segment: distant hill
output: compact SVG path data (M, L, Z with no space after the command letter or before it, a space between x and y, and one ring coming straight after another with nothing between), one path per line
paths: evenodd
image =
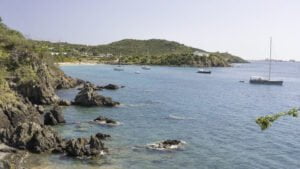
M83 61L90 61L114 64L118 63L125 64L141 64L164 65L187 66L228 66L232 63L245 63L248 62L239 57L228 53L212 52L208 52L204 50L187 46L177 42L158 39L141 40L131 39L126 39L103 45L90 46L65 43L55 43L43 41L33 41L49 51L55 57L58 62Z

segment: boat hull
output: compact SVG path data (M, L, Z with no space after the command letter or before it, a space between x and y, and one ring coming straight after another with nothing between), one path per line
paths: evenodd
M197 71L197 73L207 74L211 74L211 71Z
M250 79L249 83L251 84L255 84L270 85L283 85L283 81L279 81L267 80L256 80Z

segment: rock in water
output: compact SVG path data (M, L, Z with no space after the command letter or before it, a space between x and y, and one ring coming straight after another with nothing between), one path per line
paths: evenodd
M114 84L109 84L103 87L104 88L110 90L114 90L119 89L119 86Z
M112 119L104 117L105 116L100 116L95 119L93 120L96 122L100 124L109 125L117 125L120 123Z
M56 125L59 123L57 121L51 112L47 112L44 116L44 124L47 125Z
M111 101L113 100L109 97L105 97L101 95L100 95L96 92L94 90L90 85L85 85L83 89L76 95L75 100L72 104L77 105L90 107L93 106L106 106L110 107L114 106L119 105L119 102Z
M53 107L50 111L51 112L47 112L44 117L44 124L47 125L56 125L60 123L64 123L66 122L63 115L62 109L58 106L57 105Z
M170 150L174 150L182 148L185 143L184 141L176 140L164 140L166 141L157 142L152 144L148 144L147 147L147 148L157 150L163 150L161 151Z
M110 138L111 136L107 134L99 133L98 133L95 135L98 139L102 140L106 140L106 138Z
M91 136L90 139L84 138L82 138L72 139L66 142L66 146L65 149L66 153L68 156L79 157L92 157L104 154L107 150L104 146L104 145L99 138L95 136Z

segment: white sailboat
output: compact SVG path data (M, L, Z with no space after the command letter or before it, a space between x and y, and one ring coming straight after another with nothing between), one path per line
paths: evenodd
M272 85L283 85L283 81L281 80L271 80L271 76L272 60L272 36L270 39L270 50L269 67L269 71L268 78L263 77L255 76L250 77L250 81L249 79L250 84L255 84Z

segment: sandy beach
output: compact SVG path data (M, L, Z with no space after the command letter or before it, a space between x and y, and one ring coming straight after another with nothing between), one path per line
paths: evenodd
M58 64L60 66L66 66L71 65L69 66L76 65L97 65L101 63L91 62L57 62L59 63L55 63Z

